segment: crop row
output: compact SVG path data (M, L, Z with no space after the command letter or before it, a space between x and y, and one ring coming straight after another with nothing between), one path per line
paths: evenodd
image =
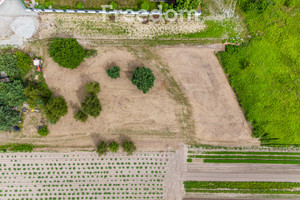
M185 182L184 183L184 187L186 192L191 192L214 193L248 193L271 194L300 194L300 191L296 189L300 187L300 183L284 182L228 182L206 181L187 181Z

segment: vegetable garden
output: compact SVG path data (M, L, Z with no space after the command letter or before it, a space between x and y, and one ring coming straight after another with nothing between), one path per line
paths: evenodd
M78 199L164 199L164 196L166 172L170 153L166 152L162 153L141 153L128 156L122 154L99 157L96 153L84 152L77 152L75 153L10 153L0 154L0 199L63 199L67 198Z

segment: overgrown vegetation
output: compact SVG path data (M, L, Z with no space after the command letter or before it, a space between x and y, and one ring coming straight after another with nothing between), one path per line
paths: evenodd
M19 51L15 53L16 59L17 57L16 62L16 66L20 69L20 73L23 77L24 76L30 71L32 63L32 61L29 55L24 53L20 51Z
M137 67L134 72L131 80L132 82L132 84L136 85L139 90L143 91L144 94L146 94L154 85L155 78L153 74L151 69L150 68L142 67Z
M299 85L299 72L300 60L299 47L300 43L299 38L299 30L300 26L299 21L300 14L299 7L300 1L289 1L273 0L271 4L266 0L257 1L245 0L240 0L239 3L247 22L249 31L252 36L250 41L239 46L226 46L226 51L219 54L221 62L238 97L238 99L245 112L246 117L253 127L254 136L260 138L263 145L300 145L300 122L299 112L300 108L298 91Z
M184 187L186 192L191 192L214 193L234 193L267 194L300 194L300 192L295 189L300 187L300 183L286 182L228 182L206 181L185 181L184 183Z
M117 66L113 67L112 67L109 69L107 71L108 76L114 79L118 79L116 78L120 77L120 68Z
M86 93L89 94L98 94L100 91L100 86L99 82L93 81L94 82L89 82L85 84Z

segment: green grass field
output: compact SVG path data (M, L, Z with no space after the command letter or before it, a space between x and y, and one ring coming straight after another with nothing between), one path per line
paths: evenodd
M293 190L300 187L300 183L284 182L232 182L198 181L185 181L184 183L184 187L186 192L191 192L214 193L241 193L246 194L244 193L257 194L300 194L300 190Z
M207 154L239 154L244 155L242 154L251 155L299 155L300 157L300 152L269 152L259 151L261 152L255 151L206 151L202 153Z
M226 46L226 51L219 54L220 60L232 86L245 113L246 117L253 127L254 136L261 139L262 145L277 146L281 146L300 145L300 116L299 112L300 108L299 92L300 62L300 40L299 36L300 24L300 1L293 1L295 6L284 3L288 1L274 0L272 4L265 4L267 0L257 1L251 5L250 1L240 0L240 6L242 9L248 25L249 33L252 37L250 41L237 46Z

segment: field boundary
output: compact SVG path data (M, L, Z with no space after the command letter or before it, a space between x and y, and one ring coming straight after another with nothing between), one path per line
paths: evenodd
M111 10L107 11L103 10L86 10L68 9L45 9L29 8L25 7L22 1L20 0L18 0L19 2L26 11L30 12L34 12L41 13L39 12L48 13L71 13L90 14L107 14L114 15L112 14L129 15L141 15L145 16L154 15L166 15L167 13L160 12L156 11L151 11L151 12L144 10L138 11L134 11L124 10L126 11L120 10ZM201 10L199 13L198 11L194 13L195 16L199 16L203 14L202 13ZM1 6L1 2L0 4Z

